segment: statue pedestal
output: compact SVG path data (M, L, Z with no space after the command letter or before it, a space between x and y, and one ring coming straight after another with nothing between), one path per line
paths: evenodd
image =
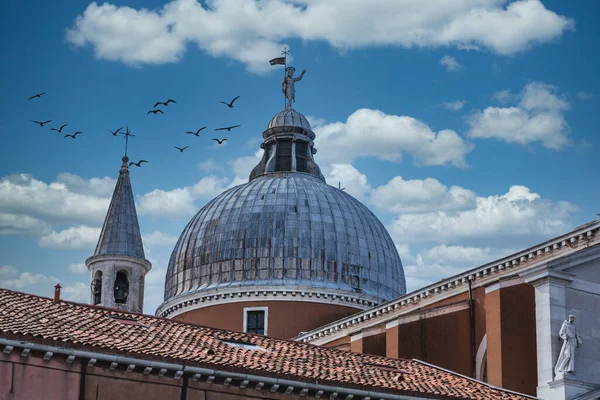
M543 386L538 386L538 397L545 400L571 400L598 387L578 380L577 379L576 375L569 373L558 373L554 380Z

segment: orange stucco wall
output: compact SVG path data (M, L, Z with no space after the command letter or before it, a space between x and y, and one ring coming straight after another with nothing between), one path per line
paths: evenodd
M486 306L488 381L492 384L523 393L535 395L537 383L537 365L536 342L535 299L534 288L526 283L499 289L487 294L487 302Z
M259 301L257 302L245 302L222 304L189 311L174 317L174 319L211 327L239 331L243 331L243 310L247 307L268 307L268 328L267 335L276 338L290 339L296 336L301 332L308 331L355 313L360 310L354 308L338 305L314 303L291 301Z

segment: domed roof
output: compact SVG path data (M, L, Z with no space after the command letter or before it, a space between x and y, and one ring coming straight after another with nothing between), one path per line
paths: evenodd
M273 117L269 123L267 129L278 127L300 127L309 131L312 130L310 125L307 119L302 114L298 112L293 109L287 109L281 112L280 112Z
M308 290L316 288L322 293L345 293L354 299L369 299L369 304L392 299L405 293L405 279L400 258L393 242L383 225L368 208L348 194L311 175L297 172L270 174L229 189L211 201L194 216L182 233L172 253L168 267L165 286L165 303L157 312L181 298L197 298L204 294L225 291L229 288L239 288L239 295L256 287L286 287L290 290Z

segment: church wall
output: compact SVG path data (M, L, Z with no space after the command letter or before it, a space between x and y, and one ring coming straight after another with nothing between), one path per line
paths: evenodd
M398 325L397 352L397 358L418 359L469 376L472 370L471 362L469 312L467 308L463 310L429 318L421 318L416 321ZM389 351L393 345L389 345Z
M386 332L381 332L383 333L374 334L367 336L361 338L357 340L351 342L351 351L360 353L373 355L386 356Z
M583 342L580 348L576 350L575 367L576 379L587 383L600 384L600 293L593 293L567 286L565 291L566 303L566 313L575 315L576 318L575 323L577 331L582 338ZM595 285L587 290L592 290L597 289L599 285ZM552 332L556 336L559 332ZM597 273L600 275L600 268ZM567 315L563 316L566 320Z
M179 380L162 378L133 372L128 373L121 371L106 371L100 368L87 368L85 388L85 398L88 399L109 399L125 399L132 400L136 399L151 400L176 399L180 397L181 389L181 383Z
M350 337L346 336L343 337L338 339L330 342L324 345L324 347L335 348L344 348L350 344Z
M499 288L487 293L487 299L486 306L488 382L492 384L512 390L532 395L536 395L537 379L537 365L536 342L535 293L533 287L528 284L518 284L513 286Z
M47 361L43 360L41 355L30 355L26 358L20 356L20 353L15 351L9 355L3 354L0 358L0 400L30 400L34 399L55 400L79 400L80 364L68 364L62 361L54 360Z
M239 331L243 331L243 325L244 307L268 307L268 321L267 336L277 338L289 339L304 331L308 331L353 314L360 311L354 308L339 305L289 301L260 301L256 302L242 302L222 304L193 310L177 315L172 319L211 327Z
M113 370L108 368L109 364L105 362L98 362L92 367L87 366L87 360L76 359L71 363L67 363L65 355L54 355L49 361L43 360L43 353L31 351L27 357L20 356L20 351L15 350L9 354L0 353L0 400L79 400L83 398L91 400L156 400L175 399L198 400L288 400L306 398L281 392L270 392L268 385L262 390L256 390L253 385L243 388L233 384L227 386L220 384L194 380L188 375L176 380L172 375L158 376L156 369L149 374L142 373L142 367L138 367L132 372L125 371L124 364ZM84 382L83 396L79 396L82 382Z

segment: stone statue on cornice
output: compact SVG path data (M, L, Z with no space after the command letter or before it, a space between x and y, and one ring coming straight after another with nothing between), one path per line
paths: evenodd
M567 373L574 374L575 372L575 349L580 347L582 343L582 337L578 334L574 323L575 319L575 315L569 315L568 319L563 322L559 334L559 338L563 340L563 345L560 352L559 357L555 366L555 372L557 376Z

